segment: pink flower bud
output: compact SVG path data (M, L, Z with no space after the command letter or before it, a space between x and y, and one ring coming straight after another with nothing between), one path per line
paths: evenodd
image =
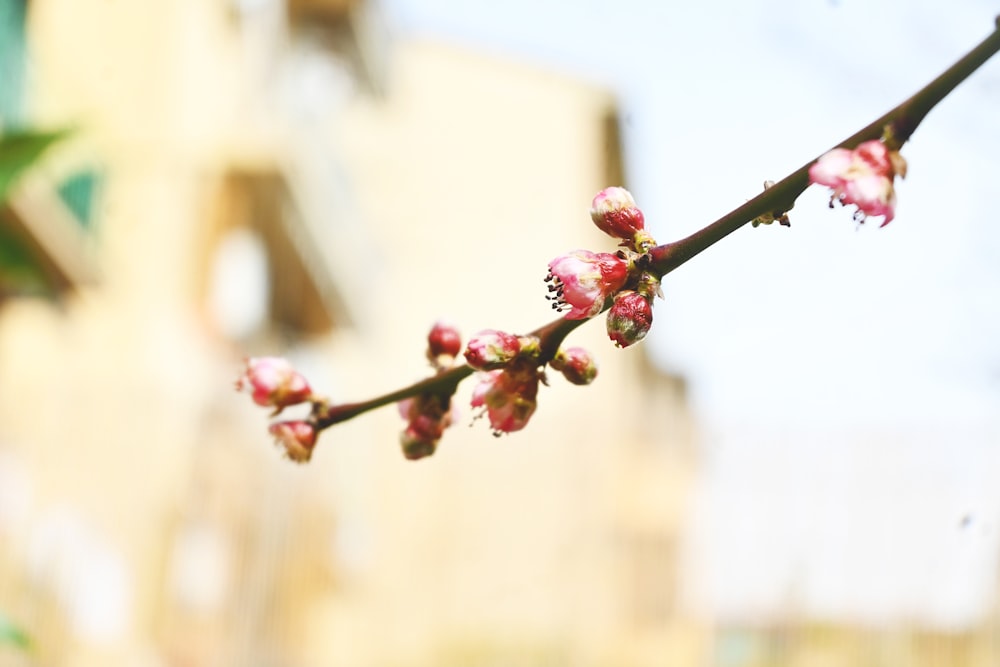
M610 338L618 347L625 348L643 339L650 329L652 322L652 307L649 299L634 291L623 291L616 296L615 301L608 313L607 320L607 330Z
M495 435L517 431L524 428L537 407L537 395L539 376L537 369L531 361L525 365L513 364L510 368L492 371L483 375L481 380L474 390L471 402L472 407L484 407Z
M400 434L400 445L405 458L408 460L418 460L433 455L436 449L439 440L429 440L414 431L409 427Z
M453 421L450 396L435 394L424 394L416 397L405 399L397 404L401 415L407 422L407 426L401 434L400 442L405 458L413 460L432 455L444 431Z
M428 414L419 414L412 417L406 430L425 440L432 441L438 441L443 435L444 430L450 423L449 419L443 419L439 416Z
M644 215L638 207L629 191L620 187L608 187L598 193L593 200L591 211L592 220L600 230L613 237L629 240L633 239L636 233L644 229Z
M309 401L312 391L307 381L286 359L278 357L247 358L244 374L235 382L238 390L246 389L250 392L255 403L265 407L275 407L280 412L281 408Z
M629 267L626 261L611 253L596 253L586 250L577 250L552 260L549 264L549 272L545 280L550 283L548 290L555 293L547 297L553 302L553 308L560 311L569 306L570 310L565 315L565 319L586 319L599 313L603 308L605 300L617 292L625 284L629 274Z
M504 367L519 355L521 348L518 336L495 330L484 330L475 335L468 343L465 352L465 358L471 367L478 370L492 370Z
M896 175L905 176L906 162L898 152L891 150L882 142L873 140L861 143L855 150L839 148L828 152L809 168L810 182L830 187L833 191L830 204L855 205L859 208L855 217L860 223L868 216L884 216L883 227L893 219L896 202L894 179Z
M446 322L438 321L433 326L427 337L428 342L427 357L435 367L441 369L450 366L461 351L461 336L457 328Z
M273 423L269 428L269 432L275 437L277 444L283 446L289 459L300 463L309 461L317 440L317 433L315 427L307 421L297 420Z
M551 367L555 370L561 372L568 381L576 385L588 385L596 378L598 370L595 361L588 351L580 347L570 347L558 351L550 363Z
M410 419L411 412L414 408L415 402L415 398L406 398L396 403L400 415L405 421Z

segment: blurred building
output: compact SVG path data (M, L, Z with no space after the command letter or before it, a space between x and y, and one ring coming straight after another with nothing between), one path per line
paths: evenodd
M858 665L926 667L957 665L968 667L986 667L996 664L999 646L995 620L976 627L949 630L920 627L904 623L881 626L868 626L846 623L822 623L801 618L781 623L725 623L713 634L710 664L716 667L760 667L778 665L793 667L833 667L841 665Z
M599 187L624 181L614 99L599 88L528 66L425 41L390 42L375 4L358 0L186 0L152 3L67 0L3 0L5 66L17 57L18 85L0 90L5 126L76 127L78 132L21 182L2 214L3 230L35 270L30 281L7 284L0 310L0 607L36 638L36 655L0 654L2 664L93 665L698 665L708 636L678 606L682 524L694 466L694 434L682 380L654 370L639 348L616 352L595 322L572 337L598 354L602 374L591 388L573 387L554 376L527 431L496 440L468 409L430 460L406 462L397 449L402 420L389 408L324 432L312 463L299 467L281 459L266 433L266 414L231 389L243 355L285 353L336 401L362 399L425 376L424 336L433 320L448 316L468 334L489 326L525 332L551 319L542 280L548 260L574 247L612 248L588 222L587 205Z

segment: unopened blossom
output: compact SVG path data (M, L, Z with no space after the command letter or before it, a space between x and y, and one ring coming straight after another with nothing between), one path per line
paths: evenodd
M625 348L643 339L651 328L652 320L652 312L651 299L635 291L624 291L617 295L613 304L607 315L607 331L611 339L618 347Z
M464 355L469 365L476 370L492 370L501 368L516 358L521 351L521 343L518 336L501 331L489 329L479 332L469 340Z
M473 392L471 403L472 407L483 407L485 411L495 435L518 431L524 428L537 407L537 393L540 375L533 361L521 360L507 368L485 373Z
M278 357L247 358L244 374L235 382L238 390L247 389L256 404L266 407L274 407L279 412L285 407L309 401L312 391L305 377L295 370L288 360Z
M585 319L600 313L606 299L622 288L628 278L629 266L626 261L613 254L607 253L596 253L586 250L577 250L552 260L549 264L549 272L545 280L550 283L548 290L554 293L548 297L553 303L553 308L560 311L569 306L569 310L565 315L565 319Z
M905 177L906 162L898 152L890 149L881 141L871 140L863 143L853 150L837 148L824 155L809 168L810 182L832 187L831 204L856 205L858 209L857 217L862 223L866 216L884 216L883 226L889 223L894 217L896 198L894 187L894 176Z
M400 414L407 422L407 427L401 432L400 441L405 458L413 460L432 455L444 431L453 421L450 397L437 394L425 394L406 399L397 404Z
M301 420L274 423L269 427L269 431L275 438L277 443L283 447L289 459L299 463L309 461L317 440L317 431L311 423Z
M624 188L615 186L603 189L593 199L591 211L591 217L596 226L604 232L612 237L631 240L637 232L644 230L644 216L641 210L637 207L634 199L629 191Z
M576 385L588 385L597 377L597 366L591 354L585 349L581 347L571 347L558 350L549 365L555 370L561 372L568 381Z
M438 321L433 326L427 337L428 344L427 357L436 368L441 369L446 368L451 365L462 349L460 333L456 327L446 322Z
M438 444L438 440L430 440L424 437L411 428L408 428L400 433L400 446L404 456L408 460L417 460L428 457L434 454Z

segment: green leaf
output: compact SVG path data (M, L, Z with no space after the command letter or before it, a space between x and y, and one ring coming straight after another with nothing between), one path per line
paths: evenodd
M67 130L48 132L26 131L19 131L0 136L0 203L4 200L8 190L22 172L35 163L48 146L70 134Z
M7 644L12 645L19 649L26 650L30 649L32 645L31 638L11 622L0 612L0 646Z
M0 302L4 296L33 294L38 295L47 293L49 289L45 273L29 249L24 243L22 238L15 234L0 221Z

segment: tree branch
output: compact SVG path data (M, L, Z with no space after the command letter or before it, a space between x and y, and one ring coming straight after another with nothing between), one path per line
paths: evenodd
M653 249L651 269L661 277L678 267L720 240L761 215L787 212L809 184L808 170L818 156L744 204L688 237ZM891 126L892 135L899 146L906 142L932 108L942 100L1000 49L1000 17L998 15L994 31L975 48L911 97L834 147L853 149L863 142L882 138L887 126Z
M649 252L651 261L648 270L662 277L746 224L763 215L786 213L809 184L808 172L816 157L754 198L684 239L655 247ZM835 146L850 149L856 148L861 143L883 137L887 129L897 148L907 141L929 112L934 107L1000 49L1000 16L997 16L995 30L977 46L918 92L888 112ZM461 381L474 372L468 365L461 365L424 380L367 401L337 405L318 403L314 406L313 419L318 429L323 429L373 409L423 394L440 394L450 396ZM586 320L557 319L531 332L541 343L541 363L551 360L565 338Z

